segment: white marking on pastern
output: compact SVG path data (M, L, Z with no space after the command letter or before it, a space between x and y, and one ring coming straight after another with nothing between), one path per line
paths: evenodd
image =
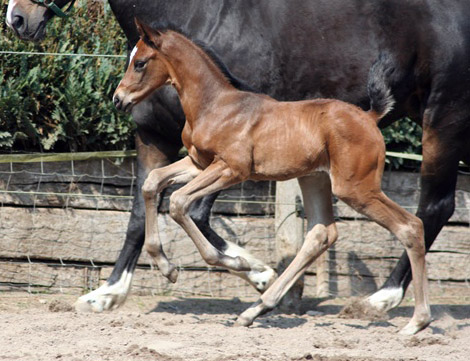
M124 271L119 281L110 286L107 282L95 290L80 297L74 305L76 310L80 312L101 312L107 310L114 309L122 305L125 301L129 293L133 276L133 274L126 271Z
M385 288L387 289L382 289L373 294L366 299L375 309L382 311L387 311L399 305L403 297L403 288Z

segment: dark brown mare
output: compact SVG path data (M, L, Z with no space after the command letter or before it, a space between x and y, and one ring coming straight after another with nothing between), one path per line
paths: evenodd
M146 207L146 233L144 246L162 271L171 278L174 267L166 258L159 240L156 203L157 195L170 184L188 183L173 193L170 199L170 215L188 233L206 262L238 271L250 270L250 264L241 257L231 257L218 252L199 230L188 214L191 205L200 198L247 180L283 180L298 178L302 190L307 215L322 220L314 227L309 229L303 246L291 264L257 301L237 319L238 324L248 326L259 315L276 306L282 297L312 262L338 238L333 216L331 193L390 231L402 242L411 261L416 302L414 316L401 333L413 334L430 324L430 310L428 302L423 224L420 219L404 210L388 198L380 189L385 157L385 148L382 136L375 124L390 108L391 99L385 86L374 88L375 99L372 111L366 112L355 106L338 100L322 99L293 102L279 102L268 96L239 90L232 86L219 68L203 50L181 34L172 30L157 31L137 21L137 26L142 39L136 45L128 68L114 95L114 103L120 109L129 110L166 83L172 84L178 93L186 118L182 139L188 151L188 156L168 166L152 170L148 176L142 189ZM330 180L320 189L313 187L318 172L327 172Z
M391 86L396 105L378 124L381 128L405 116L422 126L423 163L421 169L421 190L417 215L424 223L426 250L430 247L454 211L458 165L460 160L470 163L470 28L470 2L466 0L393 0L237 0L107 0L128 41L128 54L133 49L139 37L134 21L135 15L158 29L171 23L211 48L236 77L250 86L279 100L288 100L326 97L340 99L368 109L369 101L366 87L369 70L382 51L393 54L396 71L385 79ZM141 187L150 169L174 162L181 146L181 132L185 119L176 93L172 87L163 87L131 110L137 126L137 188ZM136 192L125 242L111 274L103 286L79 298L81 308L97 311L109 310L123 304L130 289L132 277L144 242L144 201L140 192ZM52 11L29 0L9 0L6 23L23 39L38 41L44 37L47 25L54 15ZM410 264L405 251L383 286L366 300L375 308L389 310L400 303L411 280ZM209 225L209 213L215 196L203 198L190 212L202 232L217 249L232 256L230 243L219 237ZM269 272L244 273L259 290L269 278ZM58 7L63 7L71 0L54 0ZM324 177L318 176L320 188Z

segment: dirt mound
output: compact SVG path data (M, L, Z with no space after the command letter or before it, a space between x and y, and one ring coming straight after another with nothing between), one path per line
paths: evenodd
M73 311L73 307L69 304L61 300L55 299L57 300L53 300L49 305L49 311L52 312L69 312Z
M450 343L449 342L441 338L435 337L422 337L414 336L404 342L405 347L424 347L434 345L447 345Z
M361 298L356 298L350 300L348 304L347 303L339 313L338 317L342 318L351 319L359 319L371 321L381 321L388 320L388 316L386 312L380 311L372 307L365 302Z
M161 353L151 348L145 347L139 347L136 343L127 348L126 353L128 355L134 359L140 357L143 359L147 360L170 361L183 361L183 359L178 357L171 357L167 355Z
M306 360L319 361L397 361L396 359L384 358L372 358L356 357L346 356L348 355L341 356L343 355L337 356L324 356L317 354L311 355L313 354L307 354L300 358L293 358L290 360L295 361L302 361ZM399 360L403 361L406 359L401 359Z

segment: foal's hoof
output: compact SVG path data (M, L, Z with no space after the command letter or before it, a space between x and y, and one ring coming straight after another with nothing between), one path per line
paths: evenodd
M167 274L165 276L170 282L175 283L176 283L178 276L178 271L177 269L173 264L172 267L171 271Z
M158 267L160 267L160 271L164 277L166 277L170 282L174 283L177 281L178 275L178 271L177 267L173 264L169 262L167 263Z
M241 314L237 319L235 323L234 322L234 326L239 327L247 327L252 325L254 320L250 318L244 317Z
M260 299L253 304L238 317L236 322L235 325L239 326L243 326L247 327L253 324L254 320L260 315L264 313L268 309L263 303L261 299Z
M429 326L433 319L429 319L429 320L417 323L417 322L410 321L399 333L402 335L413 335L419 332Z
M258 292L262 293L267 290L272 283L277 279L277 275L275 271L271 268L266 266L263 271L259 271L253 270L245 274L248 279L250 284L254 286Z

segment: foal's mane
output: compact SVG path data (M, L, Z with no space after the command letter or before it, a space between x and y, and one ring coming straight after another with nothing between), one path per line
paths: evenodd
M179 27L170 23L164 24L152 25L152 29L153 28L164 34L168 31L172 31L177 33L187 38L198 47L202 49L202 50L217 67L228 81L233 86L239 90L245 91L256 92L253 88L236 77L231 73L227 67L216 53L211 47L199 40L195 40Z

